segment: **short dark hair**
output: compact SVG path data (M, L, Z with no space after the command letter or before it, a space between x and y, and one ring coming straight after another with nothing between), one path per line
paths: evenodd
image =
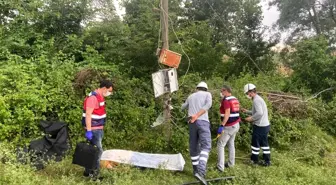
M108 88L112 87L113 89L113 85L112 81L108 80L101 80L100 82L100 86L98 87L103 88L105 87Z
M224 89L228 92L231 93L232 92L232 88L231 87L227 85L223 85L222 89Z
M207 91L207 88L203 87L198 87L195 89L203 91Z

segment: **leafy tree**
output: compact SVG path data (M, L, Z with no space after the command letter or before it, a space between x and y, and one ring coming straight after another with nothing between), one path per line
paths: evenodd
M234 42L236 37L235 30L235 22L237 19L237 12L240 11L240 5L239 5L241 1L229 0L189 0L185 2L185 15L189 21L208 21L209 24L215 31L211 39L213 46L220 42L225 43L225 45Z
M233 53L233 62L230 66L229 70L234 74L238 75L245 68L247 72L251 72L254 74L271 71L274 69L274 63L272 62L272 58L273 54L270 48L275 45L279 41L277 40L270 41L268 42L264 41L263 32L264 29L262 25L262 12L261 8L259 4L256 4L260 1L244 1L239 5L242 10L237 12L236 28L236 37L237 41L235 45L236 49Z
M69 55L73 55L72 50L63 50L65 46L67 48L71 38L82 35L83 29L83 25L91 14L90 1L69 0L58 0L54 1L44 0L33 0L29 1L12 1L9 3L4 3L1 5L7 7L2 19L6 21L0 28L2 31L1 40L2 44L10 53L18 55L25 58L29 58L41 53L34 50L42 50L36 46L42 46L45 40L54 42L52 50L56 53L61 50Z
M159 42L160 30L160 11L156 10L159 5L159 1L143 0L127 0L123 2L125 7L126 13L123 19L124 23L128 28L129 32L125 41L125 48L120 48L125 51L124 56L125 61L124 65L128 67L131 73L137 77L142 76L150 77L151 73L159 69L156 53L157 48L162 46L162 42ZM169 1L169 14L170 20L175 22L177 18L177 13L180 9L180 0Z
M102 20L104 21L117 19L120 17L116 14L116 10L112 0L92 0L93 7L92 8L93 10L92 21L97 20Z
M129 59L126 53L131 52L127 49L130 43L129 36L129 29L127 25L123 24L123 22L116 18L111 20L104 20L100 22L95 22L91 23L86 29L84 36L83 45L88 45L92 47L97 51L105 57L105 61L117 64L123 65L127 65L127 59ZM127 71L126 68L125 66L125 71Z
M291 34L288 39L289 43L291 40L292 42L304 37L313 30L314 35L331 35L330 31L333 31L336 26L335 15L336 1L332 0L298 0L294 1L288 0L274 0L269 4L277 6L280 12L280 18L277 22L281 30L290 30Z
M210 38L213 48L217 47L218 43L222 43L222 52L219 58L223 58L223 54L230 56L232 58L226 67L226 72L228 69L228 73L237 75L245 69L251 71L255 74L267 71L274 69L274 66L271 60L272 54L270 48L278 42L276 41L269 43L264 41L263 32L264 28L262 26L262 12L261 7L259 4L260 0L247 1L243 0L235 1L223 1L207 0L203 1L195 0L189 0L186 5L186 13L188 20L199 21L207 21L213 31ZM221 63L219 59L216 64Z
M89 5L92 2L89 0L44 0L43 6L38 8L39 12L37 16L35 25L39 31L43 33L48 38L53 37L60 38L64 38L65 35L74 34L81 34L83 29L82 24L84 24L87 19L91 15L92 11Z
M225 50L225 46L223 44L219 43L214 46L212 44L211 39L215 32L212 27L209 27L207 21L201 21L203 22L191 23L187 26L183 26L183 29L178 30L177 34L179 38L182 45L182 48L176 39L173 39L173 43L171 46L172 50L177 51L183 55L181 63L178 71L182 76L186 73L189 67L189 72L197 72L200 76L209 78L215 74L219 74L223 75L228 71L222 70L226 68L224 68L224 64L222 58ZM184 54L187 53L188 57Z
M293 85L297 88L308 87L312 93L317 93L321 91L330 87L335 84L335 80L331 78L334 73L334 63L335 59L328 53L328 42L326 38L322 36L310 39L306 39L296 44L296 51L292 54L291 59L291 66L294 70L293 77ZM327 100L332 99L332 94L327 92L322 96Z

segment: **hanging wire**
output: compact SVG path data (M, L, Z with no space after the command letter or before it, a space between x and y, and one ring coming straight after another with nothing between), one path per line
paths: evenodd
M160 6L161 11L163 11L165 15L166 16L168 17L171 23L171 27L173 32L175 36L178 41L178 45L179 44L182 51L185 56L187 57L188 61L188 66L186 71L184 75L183 74L183 79L181 85L180 83L179 87L183 85L185 80L185 78L189 71L191 63L190 57L188 55L185 51L183 45L176 32L174 28L174 23L173 21L166 11L161 7Z

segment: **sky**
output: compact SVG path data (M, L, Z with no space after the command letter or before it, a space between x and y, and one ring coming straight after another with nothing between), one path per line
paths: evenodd
M261 5L262 5L263 17L263 22L262 20L263 25L267 26L270 28L272 27L274 23L276 23L279 18L280 13L277 9L277 7L273 6L270 7L268 4L271 0L262 0ZM277 44L278 47L281 48L285 46L285 42L284 44L285 39L288 35L287 31L280 34L282 35L281 36L280 43ZM270 36L276 32L273 30L269 30L269 31L265 33L265 40L269 39Z
M263 23L264 25L269 26L271 27L273 23L274 24L279 18L279 14L280 14L278 10L277 12L277 8L273 6L271 7L268 6L268 2L271 0L263 0L261 4L262 4L263 16L264 16Z
M121 15L125 14L125 9L123 7L119 6L119 4L120 0L113 0L115 8L116 8L116 11L119 16L123 16Z

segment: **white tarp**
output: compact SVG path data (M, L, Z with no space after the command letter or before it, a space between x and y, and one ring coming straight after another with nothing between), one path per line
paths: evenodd
M155 168L169 170L179 171L183 171L184 165L185 165L185 161L183 157L180 153L178 154L153 154L136 152L125 150L105 150L101 156L101 160L112 161L120 163L128 164L136 166L151 168Z

